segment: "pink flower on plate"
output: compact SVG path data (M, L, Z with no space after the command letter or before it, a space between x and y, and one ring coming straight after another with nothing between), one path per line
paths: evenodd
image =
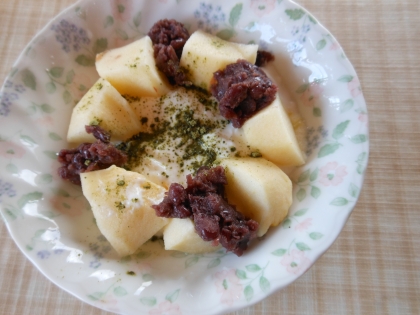
M230 270L225 270L218 272L214 275L216 288L217 292L221 294L221 302L230 306L232 306L235 300L239 299L242 293L242 286L239 279L236 275L236 269L228 269Z
M151 309L149 312L150 315L182 315L182 313L178 304L171 303L170 301L165 300L159 304L157 308Z
M87 206L86 202L82 199L75 199L71 197L57 196L50 199L50 203L56 211L60 212L62 214L73 217L81 215L83 212L83 210L86 210Z
M297 275L303 274L306 270L310 267L311 263L310 259L306 257L304 252L296 249L295 249L291 251L291 252L284 256L280 263L284 266L286 266L288 272Z
M94 303L99 307L102 308L102 307L106 307L107 309L108 310L113 312L120 313L121 311L118 305L118 301L111 293L107 293L106 295L102 297Z
M128 21L131 17L131 13L133 9L133 1L131 0L111 0L111 4L114 18L124 22Z
M334 43L330 46L330 50L335 51L335 50L339 50L341 46L336 42Z
M276 0L251 0L251 8L257 16L261 17L265 15L270 13L275 8Z
M355 77L349 82L348 83L348 88L353 98L355 98L361 94L362 93L359 80Z
M312 224L312 218L308 218L306 219L295 226L295 230L299 231L303 231L309 228Z
M358 119L360 121L364 123L367 123L368 121L368 117L366 113L364 112L363 112L359 114Z
M52 117L53 116L47 115L45 116L44 116L35 120L36 123L42 125L42 126L46 126L50 127L54 125L54 121Z
M313 82L308 85L308 86L305 91L301 94L301 100L303 104L310 107L314 106L316 102L319 98L323 91L323 87L317 82Z
M346 166L342 165L340 165L336 162L328 162L324 167L320 168L320 172L319 174L320 178L319 182L325 186L336 186L343 182L344 177L347 175Z
M0 139L0 156L8 158L15 158L20 159L26 153L25 149L18 145L12 142L8 141L1 141Z

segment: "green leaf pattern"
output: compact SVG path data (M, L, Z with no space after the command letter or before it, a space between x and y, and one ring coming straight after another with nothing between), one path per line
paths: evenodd
M321 158L334 153L340 148L340 144L338 143L334 143L332 144L326 144L320 148L319 152L318 153L318 157Z
M345 133L347 129L350 124L350 120L346 120L338 124L333 130L332 135L332 139L333 137L332 143L328 143L322 146L319 151L318 153L318 157L321 158L332 154L336 152L339 148L343 146L343 144L338 140L341 140L345 135Z
M321 39L316 45L316 49L318 50L322 50L327 44L327 41L325 39Z
M318 240L322 238L324 235L321 233L317 232L313 232L309 234L310 238L314 240Z
M103 24L104 28L107 28L113 25L114 23L114 18L112 16L108 15L109 16L106 16Z
M322 191L316 184L317 178L318 180L319 168L312 169L314 170L309 169L305 170L300 174L296 183L295 184L298 188L296 195L297 200L301 202L309 195L316 199L321 195ZM307 209L303 209L298 211L295 216L303 215L305 213ZM303 212L301 211L306 210Z
M245 266L244 269L228 270L218 272L214 275L218 282L217 284L218 288L223 287L224 291L228 292L228 296L234 296L242 290L245 301L250 302L254 297L257 288L263 292L268 292L271 286L270 282L268 278L263 275L269 263L268 261L264 267L258 264L250 264ZM280 251L277 251L277 256L281 256ZM234 274L236 278L232 278L231 274Z
M229 40L236 35L235 29L239 21L240 20L243 8L243 4L241 3L237 3L231 10L229 14L229 18L228 23L225 27L216 33L216 36L220 37L221 39L228 40Z
M178 297L179 295L180 289L178 289L172 292L167 294L165 298L167 300L172 303L174 303Z
M337 140L343 137L344 133L350 122L351 121L347 120L337 125L335 129L333 131L332 137Z
M26 69L21 72L22 80L25 86L35 91L37 87L37 82L36 78L34 74L31 70L27 69Z
M151 307L155 305L156 305L157 301L155 297L142 297L141 299L140 297L140 302L144 305L150 307Z
M350 183L347 192L349 196L341 197L337 197L333 199L330 203L330 205L339 207L344 206L350 203L354 203L356 200L359 194L360 188L354 184L352 183Z
M80 54L82 55L78 55L75 60L79 65L86 67L90 67L95 65L95 60L93 56L86 55L84 54Z
M367 153L365 152L361 152L363 153L360 153L356 161L357 167L357 173L361 175L362 174L364 173L366 160L367 158Z
M234 28L238 22L240 18L242 12L243 4L241 3L237 3L232 9L230 13L229 19L229 23L232 28Z
M213 253L201 254L190 254L176 251L171 254L172 258L185 259L184 264L184 268L191 268L196 265L205 264L209 270L210 269L215 268L221 264L223 257L229 254L223 250L219 250Z
M305 17L305 12L301 9L288 9L285 11L287 15L288 15L290 19L295 20L295 21L301 19L304 15Z

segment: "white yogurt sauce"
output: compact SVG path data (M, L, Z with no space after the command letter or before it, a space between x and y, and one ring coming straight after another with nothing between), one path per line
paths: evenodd
M219 114L218 106L215 98L208 96L201 92L178 87L166 95L159 98L134 98L126 97L142 122L142 128L143 140L132 143L131 147L137 148L141 147L142 153L133 155L134 150L130 149L130 160L128 164L129 169L140 173L153 182L168 188L171 183L186 184L186 175L193 173L203 164L209 164L208 157L212 155L212 164L217 164L223 159L236 156L244 157L249 155L256 150L248 146L241 128L236 128ZM276 72L271 69L265 68L266 72L278 86L281 99L289 115L298 112L296 105L288 93ZM192 146L196 150L200 148L202 152L188 155ZM191 114L186 115L190 110ZM185 135L181 134L185 131Z
M144 140L132 142L131 146L137 148L141 147L141 154L133 154L135 150L129 149L131 158L128 164L129 169L140 173L152 181L167 188L172 183L179 183L184 185L186 181L186 175L193 173L200 165L217 164L222 159L234 156L249 156L252 150L247 145L241 130L235 128L224 118L220 115L215 99L200 92L179 87L161 98L127 98L141 121Z

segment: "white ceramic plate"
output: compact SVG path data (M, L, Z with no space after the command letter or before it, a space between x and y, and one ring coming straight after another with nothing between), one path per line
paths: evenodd
M12 237L23 252L51 281L86 302L105 310L126 314L219 314L248 306L296 280L326 251L339 234L358 198L368 157L368 132L366 107L356 74L335 38L306 11L289 0L213 1L164 0L154 1L115 0L105 1L82 0L61 13L34 38L16 62L1 91L0 118L0 208ZM152 24L162 18L174 18L184 23L191 31L200 28L238 42L255 42L276 55L275 66L288 83L288 88L295 98L308 127L308 163L294 172L294 201L288 217L281 226L275 228L240 258L222 251L203 255L190 255L163 251L161 242L147 243L138 254L120 260L96 227L90 210L79 188L63 182L56 175L57 164L55 153L66 146L66 132L72 107L97 78L94 63L95 54L105 49L124 45L146 34Z

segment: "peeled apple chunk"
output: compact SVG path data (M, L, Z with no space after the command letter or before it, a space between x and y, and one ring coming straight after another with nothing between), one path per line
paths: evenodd
M306 134L307 127L301 115L300 114L297 110L291 111L293 110L287 110L287 114L292 125L301 152L305 152L307 147ZM305 158L305 154L303 154L304 156Z
M112 166L107 169L84 173L81 174L81 181L83 193L90 204L99 229L120 256L124 256L132 254L144 243L159 231L162 227L168 223L168 219L157 217L154 210L151 205L159 203L163 199L166 189L149 181L142 175L138 173L127 171L116 166Z
M250 44L240 44L225 41L216 36L198 30L192 34L185 44L180 61L180 66L186 69L188 79L195 85L210 91L210 83L214 72L224 69L229 64L234 63L239 59L244 59L254 64L256 60L258 45Z
M211 242L205 241L196 233L194 224L191 219L178 219L169 219L172 220L168 224L164 229L163 235L165 247L166 250L174 250L181 251L187 253L201 253L212 252L221 248L221 245L214 246Z
M250 118L242 126L246 140L251 147L258 150L264 158L274 163L279 166L297 166L305 163L305 157L300 147L298 142L288 115L282 105L278 94L273 103L266 107Z
M259 223L259 229L257 233L259 237L265 234L270 226L277 226L287 215L292 202L292 184L288 176L278 167L274 164L262 158L230 158L222 161L221 165L225 167L225 171L227 179L226 194L229 204L235 205L237 210L252 219Z
M156 66L152 41L148 36L144 37L123 47L109 50L97 55L96 60L96 68L100 76L106 79L123 95L127 95L141 97L146 97L150 96L154 97L163 95L169 92L170 88L169 84L163 74L159 72Z
M278 94L282 105L284 109L288 116L292 126L299 146L302 152L306 152L307 148L307 144L306 135L307 127L303 118L299 111L297 104L284 84L283 79L279 74L274 67L263 67L262 69L272 81L277 83L278 89ZM305 159L307 154L304 154Z
M127 139L139 132L141 128L141 124L134 111L128 103L110 83L104 79L100 78L84 96L74 108L72 114L68 131L67 138L68 142L74 143L95 142L96 140L93 135L87 133L85 129L85 125L98 125L111 134L112 141L122 141Z

